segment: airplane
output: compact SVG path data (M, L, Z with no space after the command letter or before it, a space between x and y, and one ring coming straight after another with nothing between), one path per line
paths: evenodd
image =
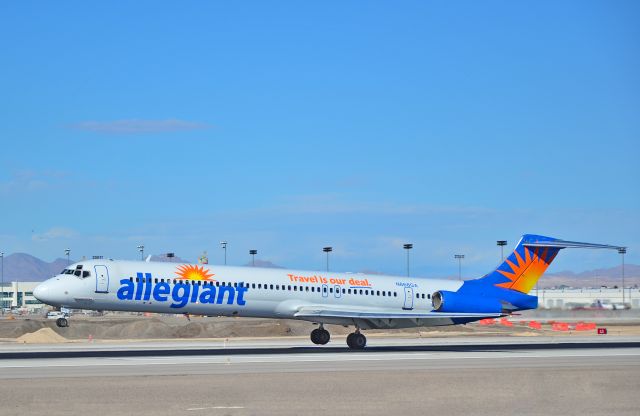
M562 248L576 248L621 249L617 246L568 241L527 233L521 239L512 253L491 272L478 279L462 281L399 276L387 276L311 271L173 263L95 259L78 262L65 268L60 274L43 282L34 289L34 296L44 303L64 309L78 309L269 318L306 320L319 325L309 334L313 344L324 345L330 341L330 334L323 325L334 324L356 328L346 339L349 348L359 350L365 348L367 340L361 330L386 329L464 324L487 318L502 317L518 311L538 308L538 298L528 294ZM68 317L59 317L55 323L60 327L68 327Z

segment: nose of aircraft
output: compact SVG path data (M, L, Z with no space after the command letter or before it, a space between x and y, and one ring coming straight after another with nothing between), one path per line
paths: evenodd
M49 292L49 286L46 282L42 282L44 283L41 283L37 286L36 287L33 292L33 296L40 301L44 303L48 303L47 300L47 296Z
M33 296L37 299L46 304L54 306L60 306L64 301L66 297L66 292L61 284L62 282L58 281L57 278L52 278L40 284L35 288L33 292Z

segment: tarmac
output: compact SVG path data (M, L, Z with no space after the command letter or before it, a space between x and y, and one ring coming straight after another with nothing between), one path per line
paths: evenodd
M640 415L640 337L541 337L477 337L428 339L371 337L366 351L350 351L344 345L343 337L336 337L328 346L313 346L305 339L291 338L145 342L34 345L0 344L0 375L3 397L3 414L50 415L93 413L108 415L301 415L347 414L352 415L423 415L427 414L466 415L562 414L571 415L609 414Z

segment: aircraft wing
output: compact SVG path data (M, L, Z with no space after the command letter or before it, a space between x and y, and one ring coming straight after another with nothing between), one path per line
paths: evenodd
M456 313L401 311L393 309L381 309L363 310L345 309L333 307L328 308L324 307L306 306L299 309L293 316L300 318L313 318L360 319L369 320L390 319L435 320L446 319L465 318L473 320L478 319L502 317L504 315L500 313Z

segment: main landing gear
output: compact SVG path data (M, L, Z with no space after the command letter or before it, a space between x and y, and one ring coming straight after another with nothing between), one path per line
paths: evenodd
M56 320L56 325L59 327L67 327L69 326L69 322L67 318L61 317L57 319Z
M348 345L350 349L359 350L364 349L366 345L367 341L365 336L360 333L360 329L357 327L355 332L348 335L346 340ZM311 333L310 338L313 343L319 345L324 345L328 343L330 339L330 334L321 324L319 328L314 329Z
M355 332L348 335L346 341L349 348L357 350L363 349L366 345L366 337L362 334L361 334L359 329L357 328Z
M330 339L330 334L321 324L320 327L315 329L312 331L310 336L311 340L314 344L320 345L324 345L328 343Z

